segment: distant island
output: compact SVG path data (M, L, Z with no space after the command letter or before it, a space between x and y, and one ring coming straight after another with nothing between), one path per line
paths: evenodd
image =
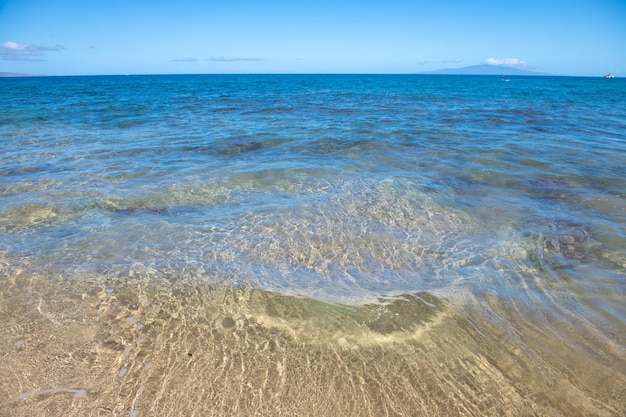
M536 76L547 75L549 74L525 70L517 68L494 65L483 64L481 65L476 65L459 68L443 69L421 73L425 74L460 75L513 75Z
M20 73L4 72L0 72L0 77L37 77L41 75L36 75Z

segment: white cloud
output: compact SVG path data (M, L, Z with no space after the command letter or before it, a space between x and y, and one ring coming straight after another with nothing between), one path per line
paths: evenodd
M247 57L231 57L225 56L227 57L221 56L223 57L213 57L206 59L206 61L217 62L228 62L247 61L251 62L254 61L263 61L263 59L261 58Z
M528 64L524 61L514 58L497 59L497 58L490 57L482 62L482 64L498 66L501 66L517 68L527 68Z
M23 45L10 41L0 44L0 57L4 60L31 61L45 61L41 57L45 55L46 52L51 51L57 52L62 50L65 48L60 45L50 46L28 45Z
M177 59L173 59L168 62L198 62L198 59L193 57L186 57L188 58Z

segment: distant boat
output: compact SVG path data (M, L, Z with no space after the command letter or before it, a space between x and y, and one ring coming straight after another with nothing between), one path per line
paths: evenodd
M607 73L609 74L604 75L604 78L608 79L612 79L616 77L611 73Z

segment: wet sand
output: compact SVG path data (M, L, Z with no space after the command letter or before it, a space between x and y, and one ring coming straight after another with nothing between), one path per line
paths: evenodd
M123 278L90 275L71 280L54 273L32 275L23 270L4 268L0 290L0 416L460 416L620 416L626 414L626 386L623 336L579 319L566 324L485 293L480 296L444 300L425 293L401 296L355 306L333 304L249 288L215 285L203 277L160 277L151 270ZM559 340L558 334L568 334L568 340Z

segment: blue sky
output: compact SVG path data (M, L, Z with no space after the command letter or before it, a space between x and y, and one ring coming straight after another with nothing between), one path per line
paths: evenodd
M609 72L626 77L626 0L429 0L341 1L225 0L221 1L179 0L0 0L0 71L52 75L196 73L413 73L487 63L514 66L552 74L597 76Z

